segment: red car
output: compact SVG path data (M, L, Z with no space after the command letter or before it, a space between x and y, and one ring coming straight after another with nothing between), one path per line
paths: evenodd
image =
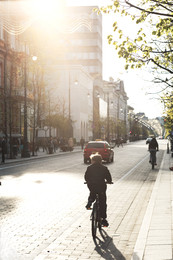
M113 162L114 160L114 154L113 147L111 147L109 143L105 141L89 141L86 146L83 153L84 157L84 163L87 163L87 161L90 161L90 155L94 153L99 153L102 157L103 160L107 162Z

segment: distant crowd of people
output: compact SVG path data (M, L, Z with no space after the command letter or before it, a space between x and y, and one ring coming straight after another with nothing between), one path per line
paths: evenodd
M62 137L58 138L54 137L48 137L44 138L38 138L34 144L33 146L33 142L28 142L27 144L29 152L32 153L37 154L37 153L41 148L43 152L47 152L49 154L56 153L57 149L64 151L72 151L74 146L74 141L72 137L68 138ZM5 163L5 155L8 154L14 158L16 158L20 153L22 156L22 152L24 147L24 140L20 138L12 138L11 141L11 145L9 141L9 139L7 143L6 137L2 137L0 140L0 151L2 156L1 163ZM85 148L84 147L85 141L82 136L80 141L81 149Z
M36 144L37 152L41 147L44 153L45 150L48 153L55 153L58 149L63 150L68 147L73 148L74 144L73 138L64 138L66 137L56 138L51 137L49 138L42 138L37 141Z

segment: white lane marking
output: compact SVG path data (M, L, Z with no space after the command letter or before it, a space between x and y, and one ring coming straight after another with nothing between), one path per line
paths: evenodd
M61 171L67 169L68 169L74 166L81 165L81 163L79 163L77 164L69 165L69 166L62 168L59 169L54 172L57 172Z
M145 161L148 156L148 154L139 162L131 169L125 174L117 181L115 183L114 188L116 184L116 187L120 182L132 173L139 165L143 163L143 161Z

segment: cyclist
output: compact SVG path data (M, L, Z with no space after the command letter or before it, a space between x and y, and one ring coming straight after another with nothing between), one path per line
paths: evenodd
M87 167L84 178L90 191L89 197L88 198L88 202L86 206L86 209L91 209L91 204L95 201L96 193L98 193L99 197L100 213L102 220L102 225L106 227L109 225L106 218L107 218L107 214L106 213L107 209L106 200L106 190L107 186L105 182L105 180L109 183L111 184L112 180L111 174L106 166L102 165L102 157L100 154L96 153L97 154L92 154L90 157L91 161L91 165Z
M149 143L148 149L150 152L150 161L149 161L151 164L151 159L152 153L153 153L155 160L155 165L157 165L156 160L156 151L159 151L159 148L158 143L155 137L153 137L151 141Z

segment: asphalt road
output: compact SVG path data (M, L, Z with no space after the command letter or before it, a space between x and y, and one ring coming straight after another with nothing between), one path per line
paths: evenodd
M133 143L114 149L115 153L115 158L113 163L105 164L111 172L114 184L108 186L107 194L108 200L108 220L110 225L105 231L106 241L97 240L98 247L96 247L92 240L90 226L90 211L85 210L85 205L87 201L88 191L83 178L87 166L83 162L82 152L65 154L61 156L38 159L21 163L5 165L0 167L0 178L3 184L0 188L0 260L51 259L82 259L108 259L127 260L131 258L135 244L148 203L152 190L166 146L166 140L159 140L160 150L157 154L158 164L153 171L149 162L149 155L145 141L141 141Z

